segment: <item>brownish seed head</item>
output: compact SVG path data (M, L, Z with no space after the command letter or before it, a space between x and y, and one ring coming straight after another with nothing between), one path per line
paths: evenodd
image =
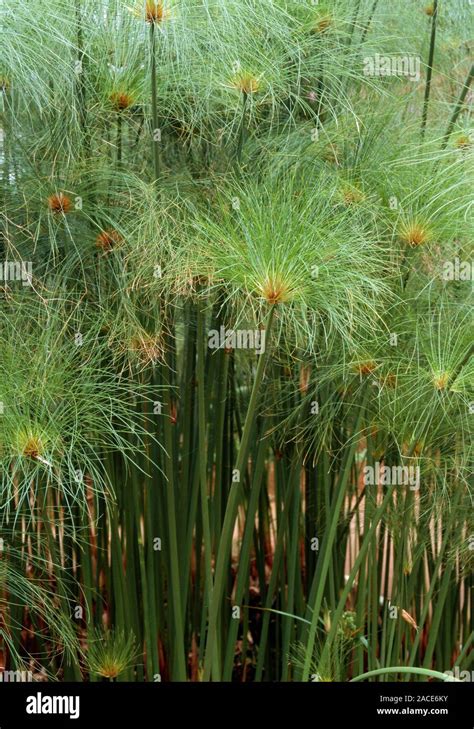
M321 18L317 19L314 25L313 24L312 32L317 34L321 34L326 32L330 28L333 23L332 17L328 15Z
M433 381L435 388L439 390L443 390L447 387L450 377L449 373L445 372L435 374Z
M391 388L395 388L397 384L397 376L393 373L388 373L380 379L380 384L385 387Z
M69 197L68 197L61 192L51 195L48 199L48 204L49 208L53 213L57 214L62 213L67 214L72 208L72 203Z
M156 336L152 336L147 334L140 334L131 338L129 345L129 351L136 356L143 365L154 364L163 360L164 356L163 344L161 338Z
M356 370L359 374L364 375L368 375L372 373L377 367L376 362L369 360L364 362L356 364Z
M133 105L133 99L131 95L125 92L113 92L110 96L110 100L114 108L118 111L123 111Z
M164 21L168 15L168 11L164 7L164 3L160 0L147 0L145 8L145 16L146 22L150 23L154 23L158 24Z
M424 7L424 13L428 16L433 16L434 12L434 5L432 4L430 4Z
M428 240L428 232L425 227L417 223L412 223L402 227L400 236L402 241L412 247L416 247L424 243Z
M118 245L123 240L118 231L113 229L109 229L100 232L96 239L96 246L102 250L106 253L108 252Z
M106 660L100 667L98 671L99 675L111 679L116 678L120 674L123 669L123 666L116 663L112 660Z
M42 446L40 438L36 436L29 436L25 443L23 447L23 455L33 459L37 459L40 455L42 448Z
M287 285L278 277L269 277L261 287L261 294L268 304L272 305L275 304L282 303L288 300L289 292Z
M236 88L243 93L248 94L254 94L258 92L260 87L259 79L249 72L242 72L234 76L232 80L232 85Z
M364 194L359 189L352 187L345 187L342 191L343 200L346 205L350 205L355 204L362 202L364 198Z
M467 148L472 145L472 141L468 135L460 135L455 141L455 146L461 149L463 149Z

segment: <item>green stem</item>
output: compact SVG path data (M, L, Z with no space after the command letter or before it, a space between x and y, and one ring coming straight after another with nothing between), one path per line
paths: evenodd
M452 530L456 528L455 514L449 520L439 551L437 558L432 571L430 582L430 586L424 597L424 603L423 610L418 621L419 625L419 629L415 637L411 650L409 664L411 667L415 662L418 648L422 634L422 630L428 617L432 605L432 601L437 585L439 573L441 569L445 554L446 549L452 536ZM461 497L461 489L458 489L453 502L453 511L454 513ZM434 632L432 623L430 630L430 635Z
M215 578L210 607L209 628L206 650L204 670L204 680L209 682L211 675L211 668L214 680L220 680L220 669L213 659L220 606L227 580L228 559L230 555L235 522L242 495L242 482L247 461L250 438L253 431L264 373L270 347L270 336L275 307L272 305L266 323L266 335L267 345L264 352L260 355L248 407L235 469L240 480L232 484L225 513L223 526L220 539L215 572Z
M351 474L352 464L359 442L357 435L364 415L365 405L369 396L370 390L366 387L356 420L351 444L346 450L344 464L340 476L335 498L332 507L330 520L324 535L324 539L308 602L308 607L311 611L311 625L309 629L306 644L306 652L302 680L307 681L310 673L316 635L326 582L330 565L332 551L334 544L340 515L346 492L346 486Z
M156 59L156 52L155 23L150 23L150 46L151 68L151 94L152 116L152 132L151 137L153 164L154 164L154 182L158 179L160 175L161 164L160 159L159 139L160 133L158 117L157 94Z
M174 680L181 681L186 680L186 667L184 651L184 634L182 600L180 585L179 553L178 546L174 467L174 453L171 417L171 400L168 386L165 391L165 404L164 429L166 454L165 459L167 518L170 544L169 551L172 601L170 605L174 621L174 634L172 643L174 648L174 659L173 668Z
M370 13L368 20L365 26L362 34L360 43L362 44L364 41L371 25L372 20L376 10L379 0L374 0Z
M83 139L86 150L89 150L90 142L90 136L87 121L86 96L85 73L85 55L83 33L81 7L81 0L76 0L75 6L76 14L77 38L78 62L76 92L78 101L79 113L79 121L83 136Z
M268 587L265 606L267 609L264 613L263 618L261 634L259 645L259 652L255 677L255 681L261 681L264 665L265 654L271 614L269 611L272 605L274 596L276 590L279 571L282 560L289 515L296 489L299 488L300 482L301 460L295 453L284 501L284 510L278 528L271 574Z
M246 112L248 101L248 93L244 91L242 93L242 112L239 133L237 149L237 160L240 166L242 159L242 154L247 132L246 127Z
M198 349L197 366L198 392L198 419L199 441L199 463L202 524L204 545L205 594L204 605L208 604L206 597L211 595L213 586L212 579L211 557L212 553L212 544L209 513L209 500L207 488L207 458L206 425L205 382L205 335L204 331L205 315L202 307L200 307L198 313L197 344Z
M353 682L357 682L377 676L391 673L410 674L416 674L426 676L432 678L437 678L445 682L449 677L447 674L432 670L421 668L417 668L402 666L396 666L394 667L389 667L377 669L361 674L350 681Z
M331 648L340 625L340 619L345 608L347 599L353 587L355 579L369 548L373 537L380 521L392 498L393 492L395 487L391 486L387 490L385 497L373 516L371 526L365 534L364 539L354 562L353 566L340 597L337 608L331 616L331 628L327 637L321 659L321 662L324 666L324 659Z
M348 47L350 47L352 43L352 40L360 8L360 6L361 0L357 0L350 25L349 35L348 42Z
M117 117L117 139L116 143L117 153L117 166L120 167L122 160L122 128L123 124L122 115L119 110Z
M444 150L446 147L450 136L461 111L465 100L474 77L474 64L473 64L464 83L461 93L454 109L445 134L443 140L441 149Z
M429 54L424 99L422 115L421 130L422 137L424 137L426 127L429 101L430 95L433 66L436 37L437 24L438 0L434 0L433 7L433 14L431 18L431 30Z

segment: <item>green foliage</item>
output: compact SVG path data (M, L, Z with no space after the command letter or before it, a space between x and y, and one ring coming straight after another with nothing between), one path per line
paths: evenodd
M438 4L436 45L430 53L432 14L420 2L293 0L73 0L5 0L2 9L0 180L3 224L0 242L0 636L7 666L27 666L62 680L298 680L390 679L390 670L424 680L466 663L473 612L467 582L472 551L471 487L473 385L472 330L472 118L469 110L468 1ZM366 468L417 468L418 484L364 482ZM408 58L416 64L417 74L368 72L369 62ZM245 333L247 345L235 345L234 332ZM224 339L216 349L209 342L224 330ZM260 351L251 341L266 336Z

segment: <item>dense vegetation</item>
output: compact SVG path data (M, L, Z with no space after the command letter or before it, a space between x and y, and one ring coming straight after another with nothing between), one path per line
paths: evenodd
M429 680L454 669L471 670L473 530L469 469L474 411L472 340L472 99L468 33L474 8L467 0L424 2L417 0L147 0L3 0L2 8L2 129L0 165L2 205L0 355L0 668L31 671L36 680L346 681L376 670L373 680Z

